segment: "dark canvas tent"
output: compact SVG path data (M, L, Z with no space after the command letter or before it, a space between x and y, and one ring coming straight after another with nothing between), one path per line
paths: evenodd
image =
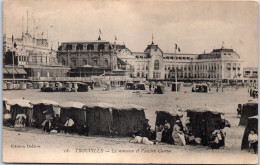
M126 85L126 89L131 90L135 90L135 84L132 82L127 82Z
M76 91L81 92L87 92L88 90L88 85L85 83L78 83L78 90Z
M158 83L155 88L154 93L155 94L163 94L165 92L163 84L159 83Z
M197 84L192 88L192 92L197 92L208 93L209 89L207 84Z
M158 126L163 125L165 124L165 120L167 120L169 123L171 127L171 129L170 127L171 131L176 121L177 120L181 118L183 116L177 113L170 113L166 111L156 111L156 121L155 125Z
M118 135L123 136L130 136L135 132L142 131L143 129L143 125L145 121L146 117L145 116L144 107L139 106L130 104L114 107L113 108L112 114L113 118L113 127L116 132L118 132Z
M19 114L25 114L27 118L26 119L26 125L29 126L31 125L32 117L32 108L33 108L30 101L29 101L25 99L15 99L11 100L8 100L7 104L10 105L10 112L12 119L14 125L14 121L16 120L16 116Z
M63 124L65 124L67 117L71 117L73 119L75 126L75 127L84 125L85 123L86 125L86 111L84 107L83 108L84 104L77 102L67 102L60 105L61 109L60 112L60 117Z
M143 83L139 83L137 84L136 85L136 89L139 90L145 90L145 84Z
M172 90L170 91L176 91L176 83L174 83L176 82L172 83ZM180 91L181 89L181 83L177 83L177 91Z
M224 114L220 112L214 111L210 108L206 106L205 107L201 107L190 109L187 110L187 116L188 118L189 116L192 129L192 135L194 135L196 137L200 137L202 140L202 144L204 145L208 145L210 141L210 138L216 127L222 127L223 129L222 121L223 123L223 118L222 120L221 115L225 115Z
M89 104L85 105L86 113L86 122L89 129L89 135L107 135L112 127L112 109L113 105L112 104L102 103L92 103L94 104Z
M241 149L247 149L249 145L248 140L248 136L251 130L254 130L255 133L258 134L258 116L252 116L254 117L249 117L248 120L247 126L246 126L243 137L241 147Z
M258 101L256 100L252 100L248 102L249 103L243 104L241 115L241 116L240 120L239 125L246 125L247 123L248 117L252 117L253 116L258 115Z
M5 98L3 98L3 114L5 114L7 110L7 99Z
M37 101L32 101L33 107L33 117L35 120L35 126L39 128L42 127L42 123L46 120L46 116L49 116L53 118L54 116L54 109L55 105L57 107L59 104L53 101L49 100L35 100Z

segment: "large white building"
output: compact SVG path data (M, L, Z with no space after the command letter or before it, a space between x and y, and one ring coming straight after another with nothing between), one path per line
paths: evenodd
M213 49L213 51L209 53L197 54L166 53L161 50L158 45L153 43L148 45L144 52L133 52L124 46L121 46L116 52L118 57L124 61L132 66L131 76L136 77L145 78L149 80L174 80L177 74L177 79L181 81L222 81L226 82L234 80L243 82L243 61L241 61L240 56L232 49L221 48L219 49Z

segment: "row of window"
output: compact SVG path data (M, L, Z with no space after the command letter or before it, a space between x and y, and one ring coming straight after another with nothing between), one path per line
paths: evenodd
M245 75L251 75L251 71L245 71ZM252 71L252 75L258 75L258 71Z
M213 70L223 69L222 68L219 64L217 64L213 63L215 64L203 65L196 65L184 66L180 65L182 66L177 65L176 68L181 70L188 71L186 70L191 71L193 70L198 71ZM170 70L174 71L175 66L173 65L169 65L167 66L166 64L165 68L166 72L167 70L171 71Z
M142 78L147 78L148 76L148 74L143 72L139 73L141 72L137 72L137 77Z
M219 74L211 73L197 73L199 74L186 73L182 74L184 73L177 73L177 78L219 78L220 76ZM175 78L175 74L169 73L168 75L166 72L165 77L166 78Z
M167 56L167 57L162 58L165 59L170 59L174 60L172 59L181 60L193 60L193 58L187 57L174 57L170 56L172 57Z
M105 44L98 44L97 46L97 50L102 51L100 50L105 50ZM94 50L95 47L94 44L88 44L87 46L87 50ZM73 50L73 45L71 44L67 44L65 48L65 50ZM83 44L77 44L76 46L76 50L83 50ZM58 49L61 50L61 47Z
M94 66L99 66L99 60L95 58L93 60L92 58L92 63L90 63ZM74 66L78 66L78 60L76 59L71 59L71 65ZM79 64L82 65L88 65L89 63L90 62L86 59L83 59L81 63ZM108 59L105 59L104 62L104 66L107 67L109 66L109 62ZM63 58L62 60L62 64L65 65L66 65L66 62Z
M28 58L25 56L18 56L18 61L22 61L26 62Z
M39 62L44 63L42 62L48 63L46 62L51 62L51 58L49 57L45 57L41 56L40 59L40 61L37 60L37 56L32 56L32 62L34 63Z
M227 66L227 70L229 71L233 69L233 71L237 71L236 70L240 71L240 67L236 67L230 68L232 67Z

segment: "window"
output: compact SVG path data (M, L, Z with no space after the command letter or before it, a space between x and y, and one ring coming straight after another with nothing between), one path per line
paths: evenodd
M72 65L74 66L78 65L77 64L76 60L72 60Z
M71 45L66 45L66 50L72 50L72 45L70 44Z
M85 58L83 61L83 65L87 65L88 63L88 62Z
M76 49L77 50L83 50L83 45L81 44L77 44Z
M137 70L140 70L140 65L138 64Z
M138 71L137 73L137 77L140 77L140 73Z
M87 50L93 50L94 49L94 45L93 44L89 44L88 46L87 44Z
M62 59L62 65L65 65L65 61L66 60Z
M32 62L35 63L37 62L36 56L32 56Z
M250 71L245 71L245 75L250 75Z
M99 65L98 64L98 60L97 59L93 59L94 65L95 66Z
M155 60L154 63L154 70L159 70L159 60Z
M105 48L104 44L99 44L98 47L99 52L100 51L104 50L104 46Z
M108 63L108 59L105 59L105 66L106 66L110 65Z
M158 72L153 72L153 78L160 78L160 73Z

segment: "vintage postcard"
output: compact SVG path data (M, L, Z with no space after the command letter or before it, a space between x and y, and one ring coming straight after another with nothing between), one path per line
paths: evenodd
M119 163L222 164L254 164L258 161L258 3L254 1L185 1L163 0L16 0L3 0L3 21L2 84L3 116L2 139L3 162L8 163Z

